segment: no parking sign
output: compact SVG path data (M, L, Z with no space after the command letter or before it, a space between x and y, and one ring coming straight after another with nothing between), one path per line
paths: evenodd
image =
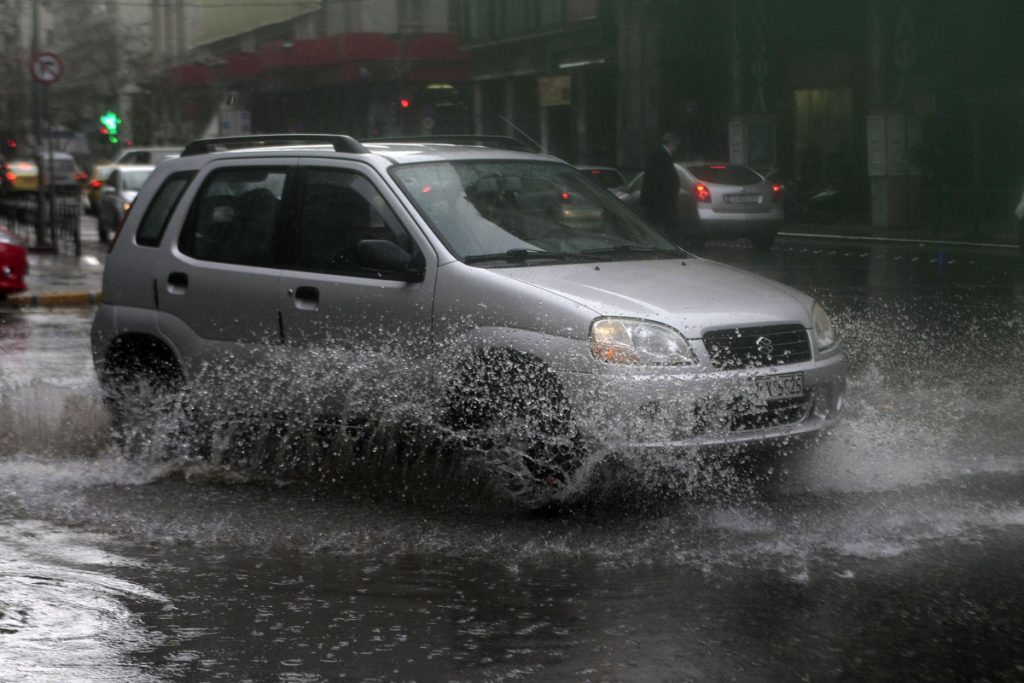
M47 85L51 84L59 80L62 75L64 70L64 66L61 60L56 54L48 52L44 52L36 55L30 63L30 71L33 79L40 83Z

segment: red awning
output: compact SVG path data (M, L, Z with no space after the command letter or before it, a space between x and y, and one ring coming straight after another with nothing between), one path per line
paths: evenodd
M222 72L224 77L231 79L254 78L263 72L262 64L260 59L260 55L253 53L232 53L223 56L226 63Z
M173 67L171 74L171 84L177 87L199 87L211 85L215 79L215 75L213 70L210 66L202 64L183 64Z
M402 60L407 63L406 77L413 81L448 81L469 80L470 74L470 53L459 49L456 37L451 34L424 34L410 37L404 47L395 39L384 33L347 33L337 35L289 42L275 41L262 44L255 53L233 53L221 55L223 66L217 71L208 66L196 64L175 67L172 78L175 85L197 87L212 84L217 77L229 80L243 80L256 78L268 72L295 68L342 67L337 71L347 80L379 81L392 79L395 73L392 63Z
M261 67L265 70L292 67L327 66L353 61L377 61L398 59L400 50L398 43L385 34L371 33L349 33L320 38L299 40L293 42L275 41L261 45L258 52Z
M405 59L417 61L470 62L470 54L466 51L460 50L455 35L447 33L432 33L413 36L408 40L405 50Z

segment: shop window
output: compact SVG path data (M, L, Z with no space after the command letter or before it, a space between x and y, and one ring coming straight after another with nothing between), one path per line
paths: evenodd
M851 172L854 162L851 134L853 127L852 92L850 88L820 88L794 91L796 172L802 181L810 186L839 181Z
M424 6L425 0L399 0L398 7L398 27L399 33L409 34L410 33L422 33L424 25Z
M566 0L567 18L567 22L573 22L596 18L598 15L598 0Z

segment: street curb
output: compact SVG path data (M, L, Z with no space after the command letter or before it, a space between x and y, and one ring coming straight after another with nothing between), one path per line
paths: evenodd
M889 237L869 235L844 235L832 233L821 233L786 231L781 231L776 234L781 237L790 237L852 241L878 242L902 244L913 244L937 246L961 246L1017 250L1020 246L1010 243L961 241L957 240L904 237Z
M88 306L97 304L101 297L101 292L70 292L30 295L19 295L0 300L0 309L48 308Z

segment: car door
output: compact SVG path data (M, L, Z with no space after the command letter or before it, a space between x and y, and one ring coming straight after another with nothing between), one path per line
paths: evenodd
M436 256L394 194L372 168L356 162L305 162L296 191L299 205L290 252L291 264L283 269L279 289L283 334L286 344L308 362L297 371L308 387L324 382L308 394L334 403L353 400L348 392L358 385L360 401L370 394L384 395L387 381L412 382L423 355L430 350L431 324ZM405 271L386 272L365 267L359 258L360 243L367 241L406 253L412 267Z
M178 235L169 235L172 247L163 251L156 276L156 292L161 331L180 349L180 355L189 361L191 377L221 373L230 378L267 361L270 349L281 342L277 300L280 275L276 245L285 216L285 190L295 166L294 160L276 160L255 164L252 159L215 162L207 166L193 184L198 186Z

